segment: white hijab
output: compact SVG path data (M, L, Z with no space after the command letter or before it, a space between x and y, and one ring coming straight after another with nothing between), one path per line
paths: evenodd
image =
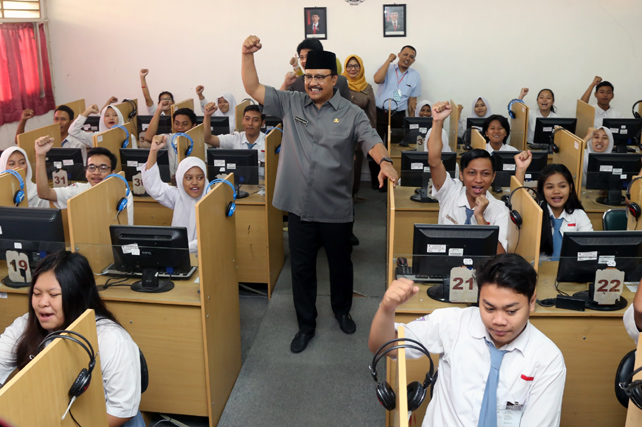
M432 102L428 100L421 100L417 105L415 109L415 117L419 117L419 114L424 105L428 105L432 110Z
M476 98L475 98L472 104L470 116L471 118L475 118L479 117L476 113L475 110L475 105L480 98L483 101L486 106L487 110L485 115L480 117L480 118L486 118L493 114L490 105L488 101L485 97L478 97Z
M584 187L586 184L589 156L590 153L596 153L593 148L592 137L586 141L587 146L584 155L583 172L583 176L582 183ZM604 126L600 126L594 130L596 131L601 129L604 130L608 138L609 142L607 148L601 153L611 153L613 149L614 145L614 140L613 135L610 129Z
M235 98L231 93L227 92L223 92L221 95L217 96L216 101L218 104L218 99L222 97L229 103L229 109L227 113L222 113L219 108L214 114L214 116L225 116L229 117L229 121L230 133L234 132L236 128L235 117L235 108L237 104Z
M196 252L196 243L197 235L196 224L195 205L202 198L205 193L205 188L199 198L193 198L187 194L183 186L183 180L185 173L193 167L199 167L203 172L205 176L205 186L208 182L207 177L207 166L202 160L196 157L188 157L179 163L176 173L176 188L178 192L178 197L174 206L173 211L172 226L182 226L187 228L190 252Z
M37 194L37 186L32 180L32 169L26 152L22 149L16 146L12 146L12 147L5 149L0 157L0 173L1 173L7 170L7 163L10 156L17 151L23 154L26 161L25 185L29 202L29 207L49 207L49 202L45 200L40 199Z
M109 105L102 110L100 115L99 126L99 133L104 131L109 130L104 122L104 120L107 109L112 108L116 112L118 119L118 125L124 126L125 122L122 114L119 109L113 106ZM137 142L136 137L132 134L130 134L130 140L132 145L127 148L137 148Z

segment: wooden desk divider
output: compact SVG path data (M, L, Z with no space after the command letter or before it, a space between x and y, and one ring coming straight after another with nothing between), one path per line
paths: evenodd
M450 104L452 108L452 112L449 118L449 145L452 151L453 152L457 152L457 142L459 122L459 110L455 101L451 99Z
M562 129L555 132L554 141L559 148L559 152L553 154L553 163L560 163L565 165L570 171L574 179L578 199L581 195L585 143L581 138L565 129Z
M72 252L79 252L87 258L94 273L100 273L113 262L113 258L109 226L113 224L128 224L127 207L116 218L117 210L117 202L125 195L126 189L123 181L115 177L111 177L68 200L68 210L69 229ZM124 177L124 172L119 173Z
M250 99L245 99L235 107L235 119L234 128L238 132L244 131L243 120L244 109L252 103Z
M520 215L522 219L522 224L520 229L509 219L508 230L508 247L505 252L512 253L516 253L532 264L537 272L539 266L540 246L543 212L541 208L528 190L522 188L514 192L511 199L512 209L517 211ZM511 180L511 192L521 186L516 177L512 175Z
M204 129L202 123L186 132L191 137L194 143L190 156L199 158L207 164L206 150L204 140ZM187 157L186 153L190 143L186 137L180 136L176 137L177 151L177 162L179 163ZM207 177L212 181L213 177ZM168 147L169 150L174 148Z
M638 427L642 425L642 412L633 402L629 401L626 419L625 427ZM638 343L634 367L634 369L642 366L642 333L638 339ZM642 372L638 372L633 378L634 382L636 380L638 381L642 380Z
M54 142L53 147L60 148L62 140L61 137L59 124L52 124L40 128L29 131L19 135L17 139L18 143L17 145L26 152L34 174L34 180L35 178L36 162L35 151L35 140L46 135L54 138Z
M134 134L138 139L137 130L138 103L137 99L132 99L128 100L134 103L136 111L133 111L132 104L130 102L124 101L119 104L113 105L120 111L125 123L131 122L132 129L134 130ZM134 112L133 116L130 119L129 116L133 112Z
M272 205L273 200L279 157L279 153L276 152L281 145L283 133L282 132L282 124L278 124L277 129L274 129L267 134L265 144L265 166L264 173L265 195L265 204L267 224L268 242L268 297L270 298L284 263L283 220L283 212Z
M181 108L188 108L194 111L194 100L190 98L171 105L170 112L171 110L171 117L173 117L176 110L177 110ZM173 122L173 119L172 122L172 133L175 133Z
M236 216L227 217L226 213L228 205L233 199L233 191L226 183L217 183L196 205L196 216L198 243L199 277L202 312L203 337L206 366L207 402L212 402L208 407L210 426L216 426L233 387L241 367L240 321L238 283L236 269ZM234 177L232 173L225 178L233 183Z
M473 149L480 149L485 150L487 141L486 140L482 135L480 131L474 128L471 128L471 145Z
M86 107L86 104L85 99L80 99L75 101L74 101L63 104L60 104L71 108L74 113L74 117L72 121L74 120L85 111Z
M16 426L67 426L74 425L68 413L64 421L61 418L69 403L68 391L81 370L87 368L89 361L87 353L78 344L62 339L55 339L19 372L0 390L0 412L2 419ZM72 407L74 416L80 425L89 426L107 427L107 417L100 361L97 361L93 370L91 385L74 403ZM87 338L96 353L98 353L98 345L94 310L87 310L75 321L67 329L78 333Z
M388 230L387 237L387 277L386 288L390 285L395 278L395 270L396 268L395 257L402 254L395 254L393 249L395 240L395 217L396 213L395 194L395 188L390 180L388 180L388 186L387 197L388 201L387 230Z
M629 202L636 203L642 207L642 179L639 179L631 184L630 193L631 197ZM627 208L627 230L642 230L642 217L637 220L629 213Z
M7 207L15 207L14 199L16 192L20 190L20 184L17 178L13 174L5 172L0 172L0 206ZM22 207L28 207L28 197L26 185L24 187L25 196L22 202L17 206ZM22 178L24 183L26 170L20 167L17 171Z
M595 107L588 104L578 99L576 106L576 115L577 121L575 134L584 137L586 134L589 128L594 126L595 120Z
M127 135L123 129L119 128L113 128L108 130L93 134L93 143L94 147L102 147L107 149L115 155L117 159L117 164L112 173L116 173L122 170L121 164L120 151ZM126 126L131 136L132 129L130 128L131 124L127 122ZM127 148L132 148L130 143Z
M394 381L390 383L396 392L397 401L393 419L391 421L395 427L409 427L408 415L407 374L406 351L404 347L397 350L397 356L396 371L394 374ZM405 338L405 326L400 326L398 330L398 338ZM386 356L387 361L391 361ZM387 365L390 366L389 362Z
M529 107L522 103L516 102L511 105L511 111L515 114L515 118L511 120L511 128L510 137L508 144L516 148L520 151L524 151L526 149L527 135L528 123Z

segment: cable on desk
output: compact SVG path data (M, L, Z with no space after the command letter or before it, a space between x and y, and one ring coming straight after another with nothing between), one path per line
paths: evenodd
M115 286L126 286L131 287L131 284L126 284L125 282L133 278L134 278L134 274L132 272L129 276L120 279L110 278L107 281L104 285L98 285L97 287L99 291L102 291Z

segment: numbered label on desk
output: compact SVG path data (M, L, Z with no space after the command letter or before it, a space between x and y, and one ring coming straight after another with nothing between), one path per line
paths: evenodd
M465 267L456 267L451 270L450 277L450 291L449 298L451 302L468 303L476 303L478 299L478 287L473 277L474 270L471 270Z
M6 253L6 261L7 263L9 280L20 283L31 283L31 272L28 258L26 254L18 251L8 250Z
M621 296L624 284L625 272L613 268L609 268L605 269L600 269L596 271L593 297L595 302L600 305L611 305L618 301Z
M138 174L132 176L132 192L136 195L141 195L145 194L145 189L143 185L142 178L142 174L140 173L136 173Z
M69 185L68 180L67 172L61 169L53 172L52 173L53 188L67 187Z

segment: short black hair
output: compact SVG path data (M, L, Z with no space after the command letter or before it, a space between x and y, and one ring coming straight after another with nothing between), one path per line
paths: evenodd
M170 96L171 100L174 101L174 98L172 93L168 91L164 91L159 94L158 101L160 104L162 96L166 94Z
M555 97L554 93L551 89L545 88L543 89L542 89L538 92L537 99L543 93L541 92L547 91L551 93L551 95L553 103L555 102ZM556 109L554 105L551 105L551 111L555 113L556 111Z
M468 151L461 157L460 162L460 170L462 173L466 169L470 162L476 159L480 158L484 158L489 159L493 172L495 172L495 163L493 159L488 151L481 149L473 149Z
M266 115L262 114L260 107L258 105L250 104L244 108L244 115L249 111L255 111L260 113L261 115L261 120L264 120Z
M117 159L115 155L111 151L106 148L102 147L91 147L87 152L87 159L89 159L95 155L102 155L106 156L110 159L112 171L116 169L117 163Z
M497 120L500 124L506 131L506 135L503 141L505 145L510 135L510 126L509 122L507 118L501 115L494 114L486 118L482 126L482 132L484 137L488 142L488 138L485 133L487 132L491 122Z
M603 81L598 84L597 84L595 88L595 92L597 92L600 88L605 86L610 87L613 92L614 90L614 88L612 84L608 81Z
M192 109L188 108L180 108L173 113L175 114L171 117L173 122L175 120L177 115L187 115L190 120L192 124L192 125L196 125L197 121L197 119L196 115Z
M308 49L312 51L322 51L324 50L323 46L319 40L315 39L307 39L303 41L297 46L297 54L300 54L301 50L306 49Z
M507 253L494 256L481 266L477 271L475 276L478 287L480 291L484 285L493 284L499 287L511 289L519 294L525 295L530 301L535 292L538 275L532 265L518 254Z
M59 105L55 110L55 111L59 111L66 112L68 115L70 120L73 120L74 118L74 114L73 110L69 107L65 105Z
M417 55L417 51L416 50L413 46L409 45L406 45L402 47L400 51L401 53L405 48L409 48L411 49L415 52L415 56Z

